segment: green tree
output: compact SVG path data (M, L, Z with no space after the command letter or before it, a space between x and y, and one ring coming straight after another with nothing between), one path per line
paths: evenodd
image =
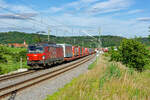
M40 43L41 41L40 35L38 33L34 38L35 43Z
M4 53L8 53L7 52L6 48L5 48L1 46L0 47L0 63L4 63L8 61L5 59L7 58L3 57Z
M149 52L143 44L135 40L131 39L124 39L121 43L121 44L118 50L119 54L120 54L121 60L122 63L127 65L128 67L133 68L134 68L139 71L142 71L147 64L149 64L149 60L150 62L149 58L150 58Z
M150 34L148 37L149 43L150 41Z
M26 61L26 56L27 52L28 51L24 50L17 53L14 53L12 54L13 58L14 63L15 62L19 62L21 57L23 60L23 62Z
M111 58L110 61L118 61L116 62L121 61L122 61L122 58L119 52L114 49L114 47L111 47L110 51L108 52L111 54Z

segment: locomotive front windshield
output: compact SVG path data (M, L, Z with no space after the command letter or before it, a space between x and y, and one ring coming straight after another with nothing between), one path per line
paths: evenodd
M43 53L44 51L42 47L36 46L29 46L28 48L28 52L31 53Z

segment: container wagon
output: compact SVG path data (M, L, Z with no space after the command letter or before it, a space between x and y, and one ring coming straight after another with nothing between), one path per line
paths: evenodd
M80 47L78 47L78 56L81 57L82 57L82 48Z
M84 58L85 54L85 48L82 48L82 55Z
M89 55L89 48L85 48L85 55Z
M79 56L78 55L78 47L76 46L72 46L73 57Z
M58 44L56 45L62 46L64 55L64 59L65 61L69 61L72 60L73 54L72 49L72 45L68 44Z

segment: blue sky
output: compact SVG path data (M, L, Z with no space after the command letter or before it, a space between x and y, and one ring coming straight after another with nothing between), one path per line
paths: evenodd
M30 32L43 31L47 32L50 28L52 36L53 35L62 36L67 35L65 36L86 35L98 35L98 31L101 27L102 35L114 35L128 37L140 36L144 37L150 34L148 31L148 27L150 26L150 8L149 3L150 5L150 0L0 0L0 31L19 31ZM42 33L45 34L47 33Z

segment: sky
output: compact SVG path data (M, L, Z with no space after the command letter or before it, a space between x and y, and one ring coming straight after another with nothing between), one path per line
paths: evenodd
M48 30L50 30L50 34L58 36L74 36L93 35L91 36L98 35L99 30L101 33L101 35L110 35L121 36L131 38L137 36L145 37L149 35L150 33L148 28L150 25L150 0L0 0L0 30L1 32L8 31L20 31L32 33L33 32L43 31L46 33L40 33L43 34L47 34Z

